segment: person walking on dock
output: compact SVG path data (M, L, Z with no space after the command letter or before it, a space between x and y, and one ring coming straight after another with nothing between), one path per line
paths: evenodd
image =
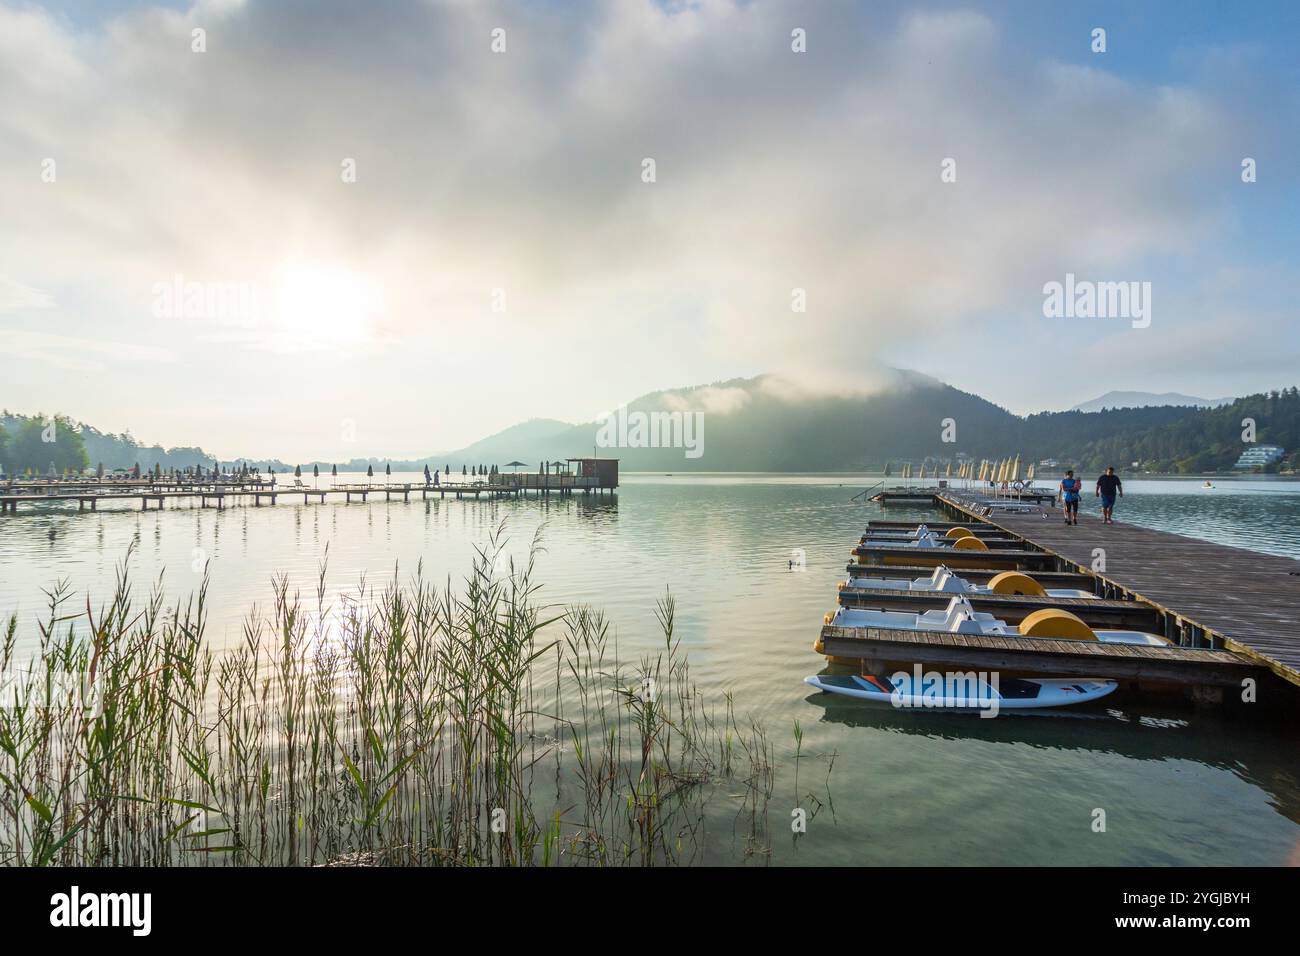
M1117 494L1123 496L1121 479L1115 474L1115 467L1111 466L1097 479L1096 490L1096 495L1101 498L1104 523L1113 523L1113 510Z
M1060 494L1062 499L1065 516L1065 523L1077 525L1078 521L1078 510L1081 494L1081 480L1074 476L1074 470L1067 470L1066 474L1060 484Z

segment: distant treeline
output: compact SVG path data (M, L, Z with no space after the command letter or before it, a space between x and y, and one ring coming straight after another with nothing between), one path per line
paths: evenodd
M160 467L165 471L198 467L210 469L216 460L199 447L177 447L169 449L141 444L127 432L117 435L107 433L64 416L39 413L28 417L3 410L0 414L0 471L12 475L37 474L78 472L102 466L107 473L119 468L129 470L138 464L145 472Z
M1249 444L1242 438L1249 426L1243 422L1253 423L1255 443L1278 445L1286 450L1286 457L1280 462L1260 470L1271 472L1294 471L1300 463L1300 393L1295 386L1240 398L1229 404L1215 408L1193 408L1173 421L1159 423L1113 435L1095 435L1082 445L1079 455L1081 463L1091 467L1110 463L1127 465L1138 460L1143 470L1165 473L1198 473L1229 470Z
M1057 459L1063 467L1072 465L1091 471L1113 465L1121 469L1146 471L1165 474L1188 474L1229 471L1249 444L1244 436L1247 420L1254 423L1253 443L1279 445L1287 451L1284 460L1261 471L1295 470L1300 442L1300 395L1294 387L1242 397L1217 408L1170 406L1106 410L1088 413L1074 411L1037 413L1023 418L1006 414L1004 420L978 424L959 437L969 453L981 457L1020 453L1032 460Z
M107 433L63 415L21 415L7 410L0 411L0 473L13 476L79 473L88 470L110 473L116 470L131 471L138 466L141 472L183 472L197 468L206 472L216 466L229 472L243 467L265 473L289 474L296 466L277 459L219 459L198 446L179 446L171 448L141 443L128 432L117 434ZM314 464L326 475L336 466L338 471L364 473L368 467L381 473L387 463L395 471L419 471L425 462L387 462L383 459L354 458L345 463L310 461L300 463L301 470L309 474ZM478 463L457 464L456 469L474 470Z

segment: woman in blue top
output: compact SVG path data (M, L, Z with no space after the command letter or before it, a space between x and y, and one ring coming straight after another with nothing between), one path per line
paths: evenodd
M1067 470L1066 474L1060 484L1060 493L1062 498L1065 515L1065 523L1077 525L1078 521L1078 511L1082 483L1080 479L1075 478L1073 470Z

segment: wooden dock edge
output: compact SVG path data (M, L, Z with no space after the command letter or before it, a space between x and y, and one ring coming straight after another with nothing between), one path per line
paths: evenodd
M1036 638L969 635L872 628L846 628L824 624L820 636L821 651L829 657L860 660L868 664L882 665L902 662L960 666L971 669L1164 682L1188 685L1239 687L1243 678L1260 676L1261 665L1236 651L1177 647L1144 647Z

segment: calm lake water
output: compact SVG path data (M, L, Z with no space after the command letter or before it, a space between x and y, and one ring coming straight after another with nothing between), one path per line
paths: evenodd
M336 503L214 510L180 505L163 510L25 511L0 520L0 614L18 613L23 641L34 641L45 588L65 579L77 593L76 606L108 599L116 566L134 541L133 575L139 591L160 575L170 600L187 597L200 581L195 565L210 559L210 639L216 647L240 640L240 624L253 605L268 603L272 574L283 573L307 595L313 593L319 563L329 546L329 583L336 592L354 590L359 577L410 576L419 560L432 580L459 582L494 529L505 522L509 553L521 558L539 527L546 547L534 573L544 599L554 604L591 603L607 612L626 662L661 645L653 607L668 588L677 599L677 627L696 679L706 693L734 693L736 710L761 720L776 748L777 774L771 805L772 861L784 864L1281 864L1300 860L1300 761L1293 731L1170 706L1125 704L1046 716L975 717L901 712L811 692L801 679L824 668L811 646L825 611L832 609L850 548L870 517L935 519L936 512L850 503L852 494L878 479L798 475L624 476L617 498L528 500ZM1209 492L1196 480L1128 481L1117 518L1236 545L1300 558L1300 482L1217 479ZM745 834L738 832L734 800L721 793L709 817L708 861L739 860ZM804 836L784 836L794 807L816 811ZM795 548L806 555L806 572L787 569ZM1106 833L1092 832L1094 808L1106 811ZM795 787L796 721L804 734Z

